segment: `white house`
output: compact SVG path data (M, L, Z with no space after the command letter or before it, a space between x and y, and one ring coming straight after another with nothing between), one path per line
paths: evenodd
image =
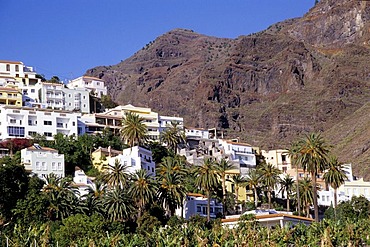
M223 151L225 156L228 156L233 163L238 164L240 168L240 172L242 175L246 175L248 173L249 169L257 167L256 166L256 158L252 148L251 145L244 143L237 142L232 140L219 140L220 144L221 147L222 145Z
M207 197L203 196L202 194L192 193L188 193L184 202L184 204L182 208L177 208L175 212L176 215L184 217L185 219L189 219L191 217L195 215L199 215L203 217L207 217L207 205L208 201ZM215 219L218 214L222 214L223 210L223 208L222 203L218 203L215 199L212 198L210 202L210 217Z
M109 162L110 165L114 165L115 162L118 161L123 165L128 166L128 167L127 171L130 173L134 173L138 170L142 169L146 170L149 175L155 176L155 162L153 161L152 152L149 150L142 147L136 146L135 146L131 148L124 149L121 154L115 157L110 159Z
M42 147L37 144L35 144L32 146L21 150L21 162L24 166L26 170L31 172L37 175L38 177L43 178L49 174L53 173L59 177L65 177L65 169L64 154L58 154L58 151L52 148Z
M70 81L67 85L67 87L72 88L82 88L86 89L100 99L102 95L107 95L107 88L105 84L104 80L94 77L87 76L83 76L78 78L77 78Z
M85 195L88 194L91 189L94 189L95 185L89 177L85 174L83 170L78 167L76 167L73 179L73 186L75 186L78 190L79 191L78 196L80 196L80 197Z
M26 138L30 138L37 133L46 136L47 140L53 140L53 136L58 133L61 133L65 135L78 135L78 119L81 115L81 113L76 113L64 111L44 109L9 106L0 106L0 140L19 137Z
M198 139L196 140L203 139L208 139L209 137L209 131L206 129L190 127L185 127L185 135L187 139Z

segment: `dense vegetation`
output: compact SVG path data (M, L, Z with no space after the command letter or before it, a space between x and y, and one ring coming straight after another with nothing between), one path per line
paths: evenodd
M148 143L142 119L132 114L127 114L122 122L123 129L119 136L108 131L96 136L67 137L58 134L51 143L41 136L35 136L34 142L54 148L65 154L66 164L72 170L76 165L96 176L95 185L86 195L80 195L70 176L61 178L51 175L42 180L27 173L21 163L19 152L21 145L19 141L8 146L14 148L15 154L0 160L0 200L0 246L91 246L281 246L357 246L369 243L370 202L362 197L355 197L349 202L340 203L335 210L331 207L326 211L325 220L309 226L301 225L270 229L260 226L252 216L243 216L239 225L235 229L222 228L220 219L194 217L187 221L175 216L175 209L180 208L188 192L198 192L224 202L224 215L232 214L257 207L259 203L268 203L269 207L294 207L299 215L302 208L308 216L312 204L318 213L314 198L317 187L308 177L300 181L295 189L292 177L279 178L280 171L260 159L258 165L245 177L234 175L230 180L234 185L235 191L231 193L225 190L225 172L233 166L226 159L218 160L206 158L201 166L193 166L188 164L184 158L176 154L177 147L185 139L177 125L170 126L160 139L167 147L155 142ZM312 134L293 144L289 152L295 165L300 165L312 174L326 170L326 181L337 188L343 183L341 164L334 158L328 159L329 150L320 135ZM145 170L139 170L133 174L128 173L125 165L118 162L104 166L104 172L100 173L91 166L90 154L94 148L111 146L116 149L123 149L122 139L132 145L141 144L151 149L157 164L155 177L149 176ZM238 202L238 189L251 189L256 197L255 203ZM284 201L278 201L273 192L278 186L290 196Z

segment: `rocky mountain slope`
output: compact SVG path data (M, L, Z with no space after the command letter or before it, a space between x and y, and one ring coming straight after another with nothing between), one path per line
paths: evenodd
M163 114L184 116L186 125L197 127L217 127L225 129L228 135L234 137L239 136L242 140L267 149L289 146L290 142L311 131L321 131L325 136L335 146L334 150L343 162L352 162L358 171L365 171L361 167L370 165L369 145L370 136L369 132L370 70L370 2L350 0L322 0L303 17L289 20L275 24L264 31L232 39L227 39L205 36L186 29L176 29L164 34L148 44L129 58L116 65L96 67L88 70L86 74L102 78L107 81L109 91L115 101L122 104L130 103L141 106L147 106Z

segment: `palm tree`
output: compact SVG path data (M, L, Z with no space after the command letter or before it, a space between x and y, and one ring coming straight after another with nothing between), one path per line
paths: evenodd
M202 190L206 192L208 200L207 205L207 220L209 223L210 219L210 210L211 192L218 184L218 176L216 168L213 161L209 158L205 158L202 165L195 168L195 177L196 175L195 181L196 185Z
M223 206L223 214L225 215L227 210L226 209L226 203L225 205L226 199L226 172L234 168L233 164L232 164L227 160L224 158L223 158L218 162L216 163L216 167L218 174L221 179L222 183L222 188L223 196L222 200Z
M107 184L111 187L115 187L118 186L122 189L126 184L128 179L127 166L120 163L119 159L115 159L114 165L108 164L103 166L104 173L102 177L106 184Z
M334 208L338 207L337 206L337 189L344 183L347 178L346 173L345 173L343 164L338 161L337 157L333 156L330 156L328 162L328 168L325 173L323 177L326 183L330 184L330 185L334 190Z
M181 159L182 158L168 156L168 157L163 158L161 163L159 163L157 168L156 170L156 174L161 175L163 175L169 173L171 174L178 173L185 176L184 165Z
M63 219L74 213L76 209L76 189L71 186L71 179L67 178L62 178L52 173L52 174L46 176L45 179L46 182L43 189L43 193L45 194L48 199L49 203L49 208L48 206L47 214L49 219Z
M159 185L158 196L160 201L166 208L170 212L170 216L173 216L177 207L182 206L187 191L184 182L184 177L177 173L166 173L159 176Z
M249 188L253 189L254 193L254 198L255 208L259 207L258 206L258 198L257 189L259 186L261 181L261 177L257 169L251 169L245 179L246 179L246 184Z
M293 142L287 152L287 153L291 160L292 165L295 166L296 170L296 188L297 198L301 198L300 197L299 192L299 176L298 167L299 163L298 160L300 156L300 152L301 148L300 146L300 142L299 141L297 142ZM297 199L297 207L298 215L301 215L300 208L301 210L300 202L300 201L301 200Z
M238 208L240 203L239 202L239 188L243 186L245 186L246 182L246 180L239 174L235 174L237 175L233 175L231 180L235 187L235 196L237 203L237 208Z
M287 175L283 177L284 178L280 180L280 185L281 187L279 192L282 192L283 195L285 190L286 193L287 199L287 211L290 211L290 200L289 202L290 197L290 193L292 193L293 189L294 181L293 176L292 178L289 174L285 174Z
M304 138L301 142L300 147L301 145L299 161L302 165L305 171L307 171L310 173L313 184L312 188L313 190L313 194L315 217L315 221L319 222L318 221L318 213L317 190L317 177L318 173L323 172L326 167L327 154L329 153L329 148L323 139L319 134L311 133Z
M178 123L176 122L171 122L171 125L166 130L161 133L161 141L166 144L169 148L171 150L175 153L176 153L178 145L178 144L182 143L186 143L186 139L185 134L183 128L180 128Z
M297 200L300 200L302 204L302 205L305 209L306 215L306 217L309 217L309 211L310 205L312 205L314 201L313 186L312 181L310 178L306 177L299 181L300 198Z
M131 202L125 190L120 188L121 187L116 187L114 188L104 195L103 200L103 206L104 206L106 210L107 218L112 221L123 221L129 218L131 214L134 210Z
M276 186L279 181L279 176L281 173L281 171L273 166L272 164L268 163L263 163L259 169L259 173L261 177L261 182L266 186L268 194L268 198L269 210L271 207L271 195L272 191Z
M141 169L137 171L136 171L131 180L131 186L129 190L129 194L134 198L137 200L138 206L138 219L140 218L143 210L146 204L150 203L153 199L156 193L157 189L157 185L155 181L152 176L149 175L146 170L142 169Z
M124 117L122 121L122 126L121 135L125 142L131 147L142 144L144 142L148 139L148 135L147 134L148 132L147 127L144 123L144 119L140 117L136 114L131 112L126 112Z

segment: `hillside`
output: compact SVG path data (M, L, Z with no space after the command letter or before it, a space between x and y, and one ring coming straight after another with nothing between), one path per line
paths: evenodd
M150 107L163 114L184 116L187 125L197 127L217 127L225 129L229 136L237 136L253 145L265 148L287 147L291 141L311 131L322 131L335 147L334 152L345 162L352 161L360 175L365 175L363 166L368 166L369 151L359 152L346 152L350 150L360 150L368 145L369 135L359 138L353 135L349 137L342 134L347 130L354 129L363 133L369 133L369 125L355 125L354 123L368 123L370 94L370 76L368 63L370 56L370 2L349 0L322 0L303 17L289 20L275 24L264 31L232 39L228 39L205 36L186 29L176 29L162 35L148 44L129 58L116 65L96 67L88 70L85 74L99 77L107 81L109 91L115 101L122 104L130 103Z

